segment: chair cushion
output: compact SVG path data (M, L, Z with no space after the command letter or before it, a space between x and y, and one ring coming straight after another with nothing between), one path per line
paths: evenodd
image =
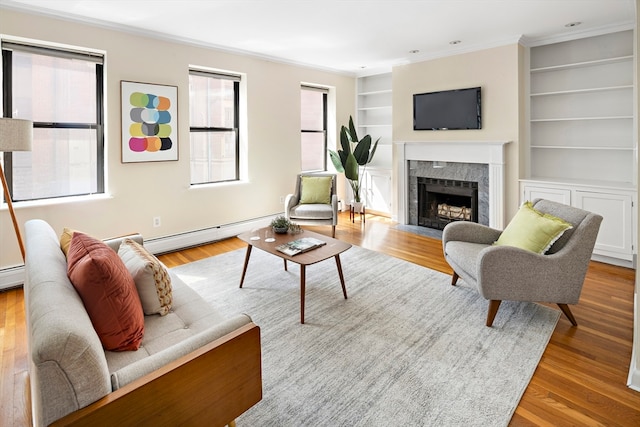
M333 219L333 209L331 204L300 204L295 206L290 210L289 215L290 219L300 219L329 220Z
M507 226L495 243L497 245L503 245L512 246L531 251L540 254L546 253L556 240L560 238L565 231L573 227L571 223L547 213L543 213L533 208L532 203L527 200L521 207L517 213Z
M104 348L115 351L137 350L143 338L144 332L144 318L141 303L133 279L120 258L111 248L101 241L82 233L74 232L69 249L67 270L69 278L84 303L87 312Z
M301 187L300 204L329 204L331 200L332 182L332 177L328 176L301 176Z
M485 244L456 241L450 241L446 243L445 252L461 271L457 271L459 274L466 273L466 275L476 278L477 276L477 262L480 252L490 246Z
M157 314L164 316L169 312L172 304L172 292L171 279L167 270L157 258L146 250L143 246L137 243L133 240L127 238L121 243L118 253L134 280L142 305L143 310L146 315Z

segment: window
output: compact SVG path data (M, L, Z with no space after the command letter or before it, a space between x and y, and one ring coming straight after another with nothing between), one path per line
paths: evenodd
M103 83L103 59L101 55L85 52L70 51L3 41L2 46L3 70L3 106L4 116L32 120L34 125L32 151L24 152L4 153L4 168L13 202L98 193L104 193Z
M303 86L301 89L301 171L305 172L326 170L327 146L327 90L325 89Z
M240 76L227 75L191 70L189 75L190 99L190 139L191 185L239 180L239 94Z

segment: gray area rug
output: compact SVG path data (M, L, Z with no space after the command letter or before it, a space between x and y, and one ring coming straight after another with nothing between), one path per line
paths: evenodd
M341 255L349 299L343 298L335 263L332 259L307 267L306 324L299 324L299 266L290 263L288 272L284 271L281 259L256 249L252 253L243 289L238 288L245 253L244 249L174 268L176 273L213 305L228 313L247 312L261 328L263 367L263 400L237 419L238 427L253 426L502 426L507 425L535 369L559 318L560 312L534 303L503 302L492 329L484 326L488 302L462 281L455 287L450 286L450 276L385 255L355 246Z

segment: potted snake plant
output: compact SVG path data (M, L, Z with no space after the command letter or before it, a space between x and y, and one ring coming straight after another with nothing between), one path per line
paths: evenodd
M361 185L360 179L361 175L360 171L361 167L363 175L367 166L372 160L375 154L380 137L372 144L372 137L368 134L359 140L351 115L348 127L342 125L340 133L340 142L341 148L336 151L328 149L333 164L337 171L344 174L350 185L354 197L353 202L355 206L354 210L360 212L362 208L362 202L360 193Z

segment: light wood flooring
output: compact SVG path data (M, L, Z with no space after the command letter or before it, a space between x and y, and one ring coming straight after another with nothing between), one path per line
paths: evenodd
M591 262L579 304L571 308L578 322L578 328L573 328L565 317L561 317L547 348L511 421L511 426L640 426L640 393L626 387L632 344L634 270ZM20 289L0 292L0 426L27 426L28 405L25 400L26 368L26 343L23 293ZM348 213L343 213L335 236L342 240L450 274L451 270L444 260L439 240L397 230L388 218L367 214L366 225L357 220L350 223ZM161 256L161 260L170 267L246 247L239 239L234 238ZM314 231L329 234L329 227L312 227Z

